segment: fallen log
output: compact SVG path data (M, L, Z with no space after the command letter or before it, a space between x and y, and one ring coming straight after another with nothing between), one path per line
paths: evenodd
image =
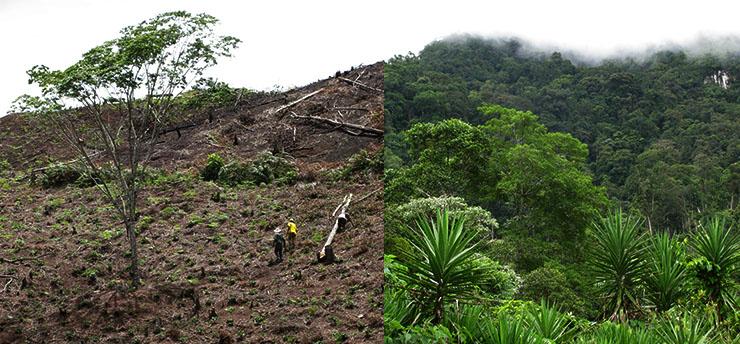
M343 230L349 219L349 215L347 214L347 210L350 204L352 197L351 192L349 195L345 196L343 200L333 213L332 216L336 216L334 225L324 245L317 255L318 261L324 263L333 263L336 259L332 246L333 239L338 230Z
M380 89L372 87L360 82L342 77L338 77L338 79L343 81L357 86L361 88L375 92L382 93L380 94L384 93L384 91Z
M319 122L333 126L335 128L332 130L342 129L346 132L352 135L357 136L363 136L382 137L384 132L382 130L370 127L367 127L356 124L343 122L322 117L314 116L307 116L292 114L291 118L303 119L308 120ZM361 132L358 133L349 129L359 130Z
M290 103L279 108L273 112L271 113L274 115L279 113L286 109L287 109L305 100L310 98L323 91L325 89L323 88L322 88L318 90L310 93L304 96L297 100Z

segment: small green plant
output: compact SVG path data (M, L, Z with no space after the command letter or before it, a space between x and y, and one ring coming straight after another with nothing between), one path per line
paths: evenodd
M201 216L194 214L192 215L191 215L187 224L188 229L189 228L202 223L205 221Z
M336 343L343 343L349 339L348 335L342 332L336 331L334 331L332 335Z
M99 271L96 269L91 267L84 270L81 274L82 277L89 278L95 278L97 275Z
M311 241L317 244L321 243L323 241L323 237L321 231L317 230L315 230L311 235Z
M8 172L11 171L9 162L7 160L3 159L1 160L0 161L0 175L3 175Z
M148 216L143 216L139 221L139 225L138 227L139 231L143 231L149 228L150 226L154 221L154 219L150 216L146 215Z
M225 238L224 237L221 233L216 233L216 234L210 237L209 236L209 240L215 244L219 244L224 242Z
M259 325L264 322L265 319L264 316L258 313L253 316L253 320L256 325Z
M160 212L160 217L161 215L162 219L166 220L170 219L173 215L177 213L178 209L178 208L170 206L169 206L165 208Z

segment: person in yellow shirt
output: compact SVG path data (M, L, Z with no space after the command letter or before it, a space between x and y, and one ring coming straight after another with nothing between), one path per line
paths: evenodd
M297 226L292 218L287 222L288 231L287 235L288 243L287 248L292 251L295 247L295 241L297 237L298 229L297 231Z

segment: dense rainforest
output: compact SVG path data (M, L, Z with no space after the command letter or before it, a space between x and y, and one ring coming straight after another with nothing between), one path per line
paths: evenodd
M497 40L469 36L432 42L419 53L391 58L385 66L385 276L385 342L596 343L674 343L737 342L740 325L736 312L740 271L740 237L737 232L740 173L740 88L735 84L740 73L740 52L699 53L676 49L594 62L557 52L537 51L521 40Z

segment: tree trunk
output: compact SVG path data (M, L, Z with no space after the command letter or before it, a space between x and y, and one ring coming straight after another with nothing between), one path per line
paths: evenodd
M352 194L351 193L345 197L342 202L335 210L332 215L336 215L335 223L328 237L326 242L319 253L317 255L318 262L329 263L334 262L336 258L333 251L332 242L338 230L343 230L349 219L348 213L346 213L352 198Z
M126 230L130 246L131 260L130 272L132 284L134 288L138 287L140 283L140 279L138 265L138 258L136 238L135 231L135 222L131 221L125 221Z

